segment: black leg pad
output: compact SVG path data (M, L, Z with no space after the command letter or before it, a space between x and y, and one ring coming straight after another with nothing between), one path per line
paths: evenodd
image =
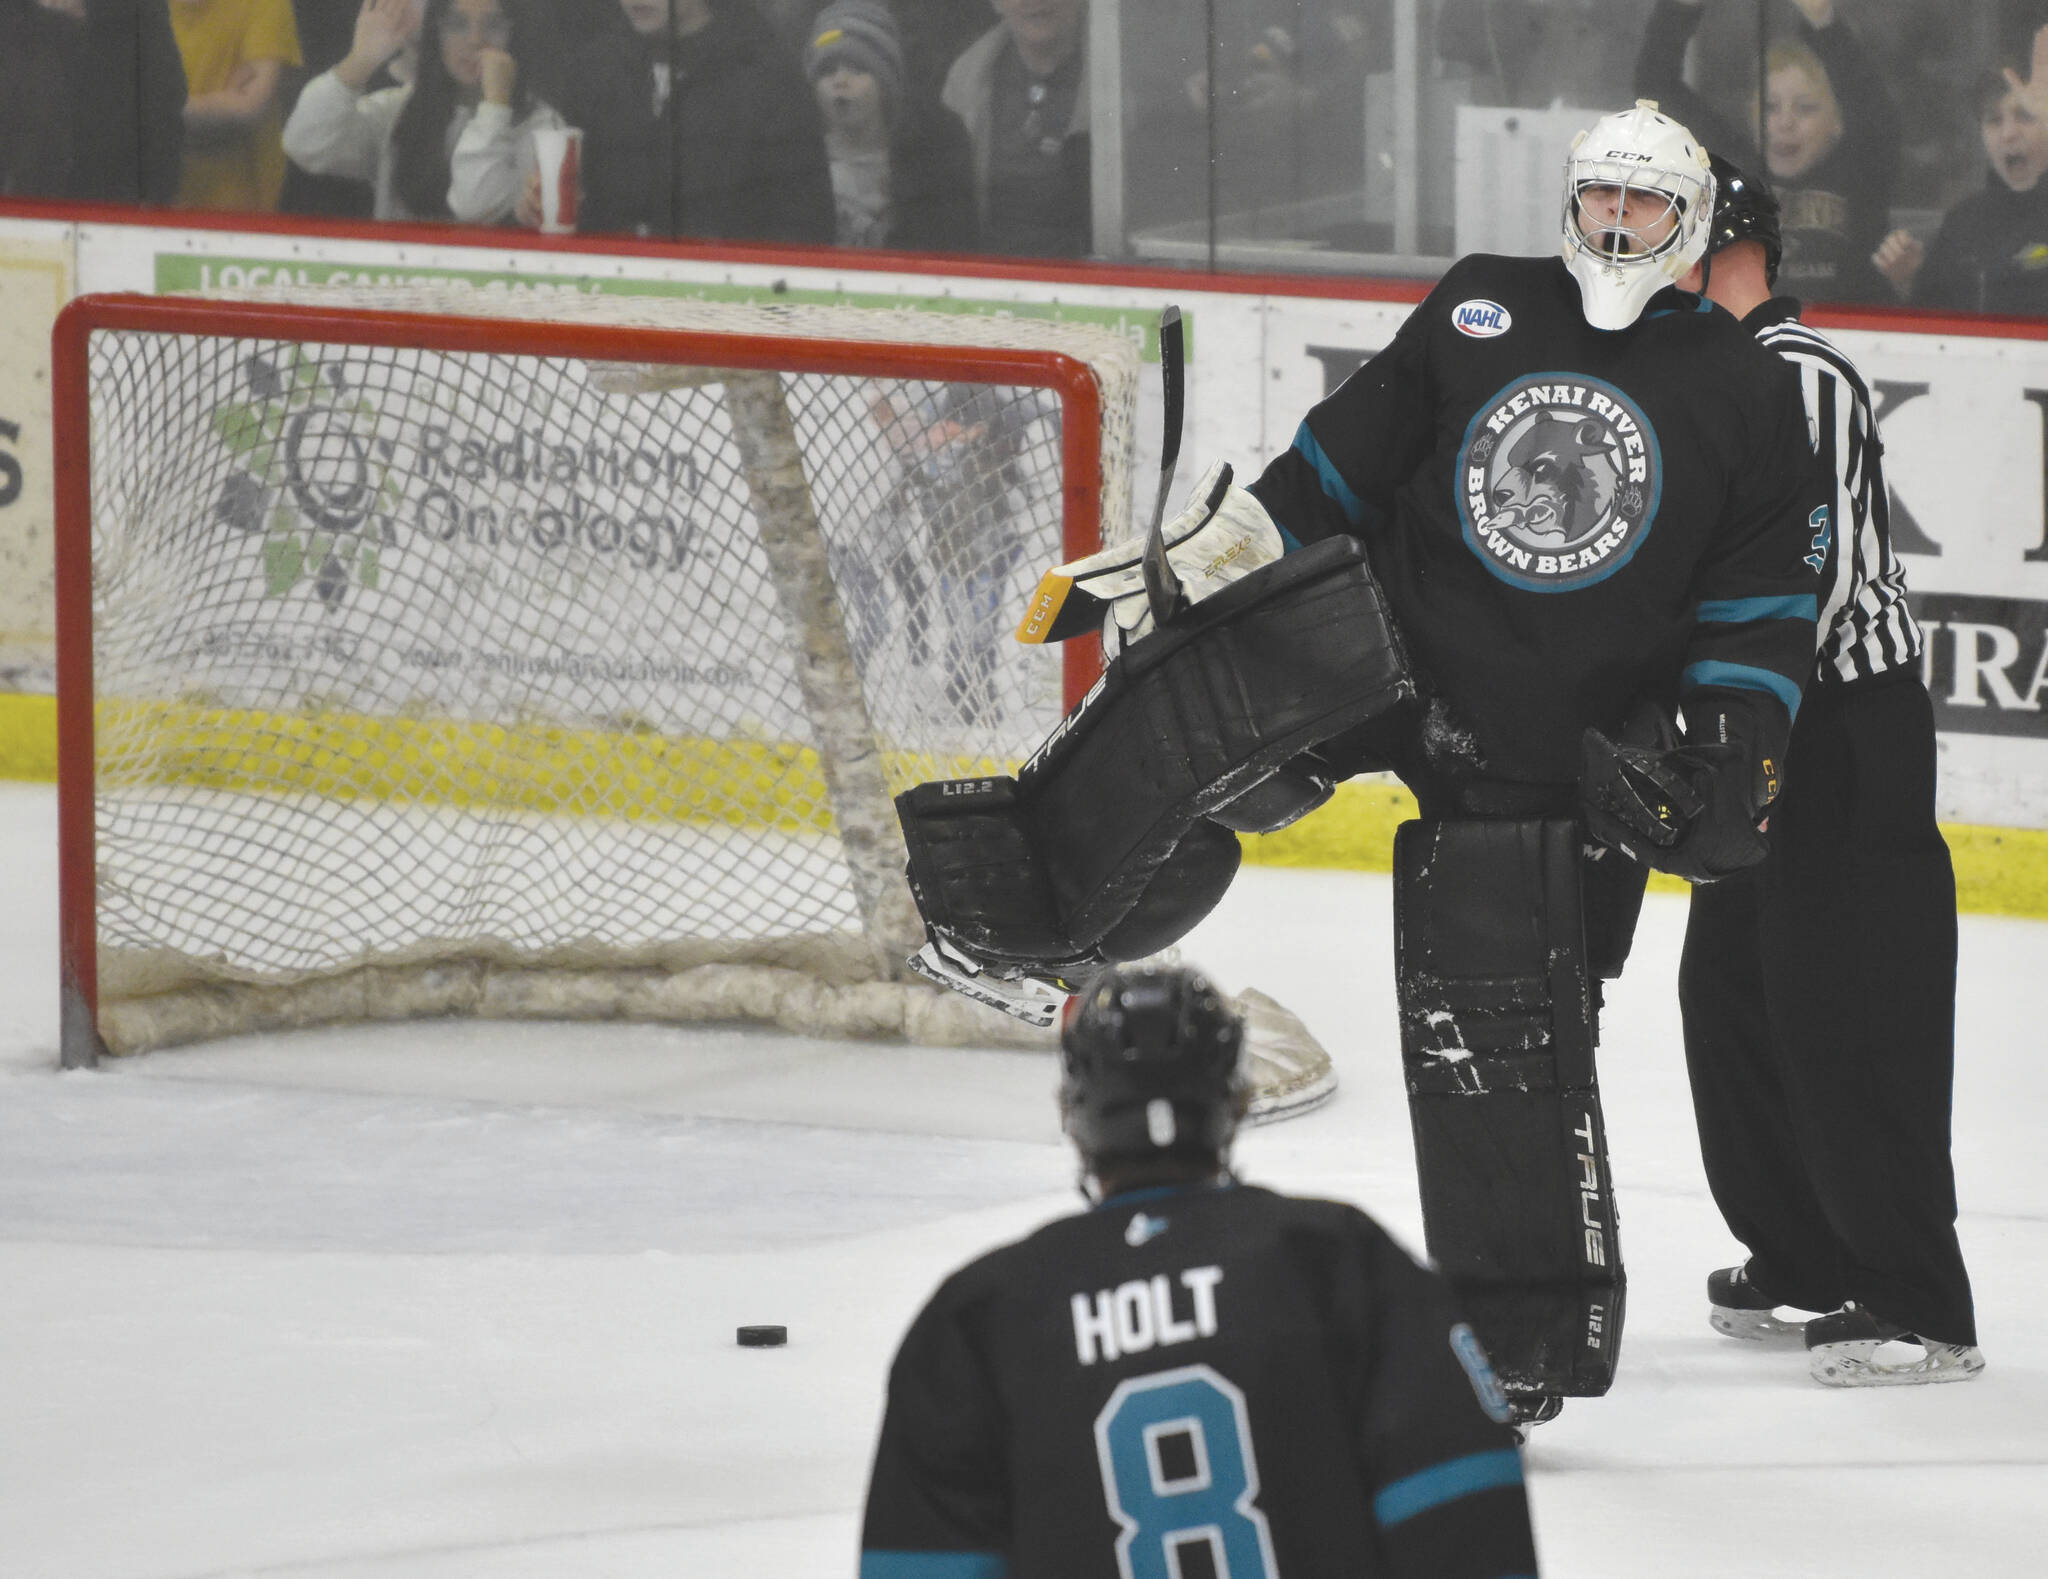
M1194 836L1197 826L1328 738L1413 696L1406 658L1358 543L1336 538L1289 555L1196 605L1116 658L1093 690L1015 776L919 784L896 798L909 856L909 882L927 927L978 960L1044 975L1124 951L1140 936L1157 949L1183 935L1215 904L1236 868L1235 839L1221 827ZM1304 776L1297 795L1261 795L1252 817L1277 823L1302 810L1315 791ZM1202 843L1184 856L1178 853L1192 835Z
M1429 1254L1456 1288L1501 1380L1512 1390L1587 1397L1608 1390L1619 1346L1625 1286L1594 1062L1595 1033L1580 873L1581 832L1573 820L1460 821L1404 823L1395 836L1395 918L1402 1049Z

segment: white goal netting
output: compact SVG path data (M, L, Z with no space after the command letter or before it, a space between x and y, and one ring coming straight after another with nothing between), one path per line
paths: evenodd
M920 779L1002 769L1026 756L1062 714L1061 655L1010 639L1037 572L1061 558L1073 435L1054 389L963 374L715 372L720 345L698 339L660 366L523 349L511 322L487 350L103 329L90 340L100 1031L117 1050L260 1024L443 1011L774 1018L809 1029L989 1041L1005 1022L895 979L917 937L889 795ZM1127 515L1137 355L1127 340L1086 326L869 311L547 299L535 318L781 339L793 352L820 339L1054 349L1086 361L1099 393L1103 515L1112 534ZM351 307L519 316L523 301L351 296Z
M418 290L286 292L105 311L84 342L91 519L60 524L60 556L90 543L92 783L66 789L67 814L88 793L96 880L65 907L89 903L97 1005L66 1020L121 1052L258 1029L439 1014L771 1022L815 1036L880 1035L968 1045L1048 1039L908 976L904 958L921 941L891 796L919 780L1015 770L1059 720L1079 681L1067 650L1019 645L1011 631L1044 567L1129 533L1139 352L1125 337L1077 323L951 314ZM1284 1008L1247 992L1258 1114L1298 1110L1332 1089L1327 1056Z

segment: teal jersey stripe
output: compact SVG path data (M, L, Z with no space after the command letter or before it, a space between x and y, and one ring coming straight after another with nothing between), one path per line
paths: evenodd
M1007 1560L999 1553L976 1551L915 1551L870 1549L862 1552L858 1579L1006 1579Z
M1382 1529L1389 1529L1425 1511L1478 1492L1523 1483L1521 1454L1512 1447L1473 1454L1441 1463L1383 1487L1374 1498L1374 1514Z
M1706 659L1687 666L1681 674L1681 692L1707 687L1719 687L1765 692L1778 698L1786 708L1789 715L1796 717L1800 699L1800 689L1794 681L1777 672L1752 666Z
M1789 595L1785 596L1702 601L1696 608L1696 617L1702 623L1742 623L1772 619L1796 619L1817 622L1818 602L1815 595Z
M1316 472L1324 492L1339 507L1350 526L1357 527L1363 523L1365 512L1364 504L1341 476L1304 421L1298 428L1292 447Z

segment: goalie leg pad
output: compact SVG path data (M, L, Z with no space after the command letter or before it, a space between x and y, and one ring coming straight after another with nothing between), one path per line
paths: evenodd
M1099 955L1105 939L1128 919L1194 825L1322 741L1414 695L1406 660L1360 546L1336 538L1250 574L1125 651L1013 780L998 778L920 785L897 798L910 855L910 883L924 919L972 952L996 960L1076 960ZM1002 823L974 822L986 812Z
M1581 889L1579 826L1574 820L1408 822L1396 832L1395 893L1397 980L1403 1056L1429 1254L1452 1282L1503 1382L1513 1390L1575 1396L1601 1395L1611 1383L1619 1345L1625 1287L1594 1060L1595 1028Z

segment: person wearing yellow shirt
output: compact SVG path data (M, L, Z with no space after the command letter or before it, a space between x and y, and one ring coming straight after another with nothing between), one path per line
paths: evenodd
M286 70L301 64L301 50L290 0L172 0L169 12L189 85L185 117L185 151L177 203L186 207L269 211L276 207L286 168L281 139L281 91Z

